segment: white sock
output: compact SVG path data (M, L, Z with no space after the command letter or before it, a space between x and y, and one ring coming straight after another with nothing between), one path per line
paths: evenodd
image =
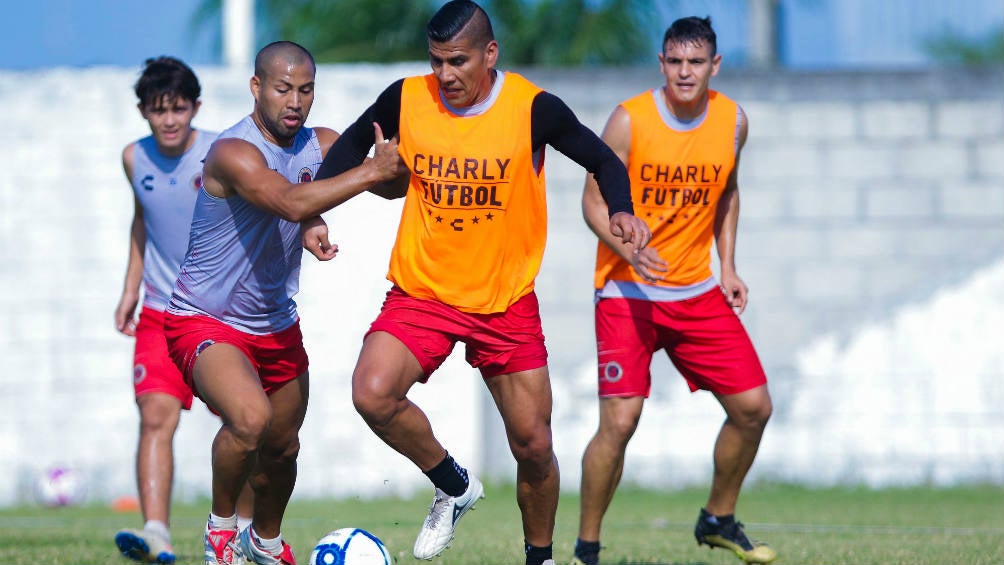
M215 530L231 530L236 528L237 522L237 517L236 513L229 517L220 517L210 512L208 523L210 529Z
M264 549L269 553L273 555L279 555L282 551L282 538L281 534L274 538L267 539L259 536L252 526L251 529L251 533L253 534L256 545Z
M237 525L238 531L242 531L248 527L252 524L252 517L246 517L238 515L237 520Z
M170 543L170 534L167 526L164 522L157 520L147 520L143 529L160 535L164 540Z

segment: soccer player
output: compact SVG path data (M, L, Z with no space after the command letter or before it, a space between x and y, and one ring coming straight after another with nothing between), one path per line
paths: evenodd
M608 210L594 179L587 178L583 196L584 219L598 237L595 319L599 369L600 426L584 452L582 463L580 526L573 564L597 565L601 523L623 471L625 449L636 428L651 384L650 362L655 351L665 350L692 390L707 389L719 400L726 417L714 447L714 469L710 494L694 529L698 543L728 549L748 563L768 563L777 557L770 547L749 541L734 514L741 484L755 457L772 406L763 369L738 316L747 305L747 287L737 274L734 258L739 202L737 177L739 156L747 137L748 121L741 107L721 93L709 89L709 81L718 71L721 61L710 20L690 17L675 21L665 33L659 59L666 83L625 101L614 110L605 127L602 138L625 163L630 176L633 202L653 232L651 245L639 253L609 235L603 224ZM721 282L714 281L710 266L710 249L714 240L720 260Z
M353 404L373 431L386 443L413 462L428 476L435 488L433 503L412 551L417 559L432 559L452 541L456 522L484 496L481 482L453 458L435 437L426 414L406 396L412 386L429 378L459 341L465 343L468 363L478 368L498 407L517 466L517 497L522 516L527 565L552 562L551 547L560 480L551 438L551 391L534 281L540 267L546 236L544 149L549 144L598 176L609 210L606 228L617 240L637 251L643 249L651 236L643 221L633 215L626 172L620 160L557 98L514 73L495 70L499 49L486 11L470 0L455 0L442 5L427 25L431 74L402 79L390 85L337 142L321 167L320 178L338 173L362 161L374 140L370 123L378 122L386 134L400 136L399 151L411 173L388 276L393 285L376 320L367 332L353 376Z
M175 559L170 539L169 524L170 502L174 471L173 440L180 418L180 411L191 407L192 393L168 355L163 323L164 312L186 250L196 195L202 183L202 160L217 133L191 127L200 106L201 87L195 74L183 61L167 56L147 59L135 87L139 109L152 134L126 146L122 154L123 167L134 194L134 208L124 289L114 314L116 329L127 336L135 336L133 384L140 415L140 430L136 458L136 471L140 508L145 524L141 530L123 529L116 533L115 541L123 555L142 562L173 563ZM240 515L250 515L250 490L245 488ZM143 285L143 302L138 321L134 318Z
M205 159L203 188L198 195L189 244L165 317L170 355L193 390L223 420L212 446L212 507L204 534L206 565L252 562L263 565L294 565L295 557L281 535L281 521L295 482L300 429L306 409L308 393L308 359L303 347L295 301L302 251L299 221L323 213L354 195L401 174L396 142L384 143L378 126L372 134L379 142L373 158L339 176L311 183L325 154L338 135L330 129L304 127L314 98L315 66L311 53L293 42L270 43L257 53L250 89L255 101L252 113L219 135ZM253 525L238 532L234 507L242 484L249 480L254 491ZM337 250L330 247L318 257L329 260Z

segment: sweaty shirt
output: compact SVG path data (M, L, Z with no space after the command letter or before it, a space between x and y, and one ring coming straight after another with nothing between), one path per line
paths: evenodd
M178 157L166 157L158 150L154 136L147 136L135 142L133 156L132 189L142 208L146 237L143 268L144 297L143 307L163 312L168 304L177 275L186 252L190 227L197 195L202 186L203 160L217 133L194 129L194 141L191 147Z
M293 296L297 293L302 251L299 225L256 207L238 194L222 199L209 194L203 188L199 193L191 229L189 247L175 286L168 311L177 315L206 315L226 323L239 330L258 335L277 333L293 325L298 319ZM219 139L238 138L255 145L261 152L269 166L293 183L308 182L315 178L322 156L316 133L310 128L300 128L291 147L280 147L265 139L249 116L220 134Z
M631 136L627 168L636 215L647 223L653 234L649 246L654 247L670 267L665 279L656 283L647 283L621 258L602 242L598 244L594 284L602 296L660 295L670 299L694 296L714 287L710 263L717 206L735 164L738 134L738 107L735 102L718 92L710 90L708 108L704 114L689 122L681 122L670 113L662 97L661 89L652 89L621 103L630 116Z

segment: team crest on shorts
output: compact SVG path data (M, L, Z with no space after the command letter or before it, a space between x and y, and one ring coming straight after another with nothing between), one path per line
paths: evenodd
M300 183L306 183L312 181L312 173L309 167L303 167L298 174L298 178Z
M615 361L607 362L603 367L603 380L613 383L619 381L623 376L623 370L620 364Z
M138 364L134 366L134 372L133 376L134 384L140 384L144 380L147 375L147 370L144 364Z
M195 350L195 356L197 356L203 352L207 348L215 343L215 341L211 339L207 339L198 344Z

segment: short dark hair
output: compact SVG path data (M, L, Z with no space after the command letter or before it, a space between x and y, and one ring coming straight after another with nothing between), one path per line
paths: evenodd
M170 99L180 97L195 103L201 95L201 87L195 74L190 67L180 60L169 56L162 56L154 58L150 58L145 61L143 70L134 87L135 94L143 106L156 105L166 97Z
M316 70L316 64L312 55L306 48L294 42L282 40L270 43L259 50L255 58L254 65L254 75L262 79L266 77L268 70L267 68L272 59L280 56L285 57L292 62L297 62L301 57L305 57Z
M710 16L702 18L692 16L678 19L666 30L661 47L663 52L667 43L679 43L708 44L711 48L711 55L714 56L717 52L717 45L716 34L712 27Z
M430 41L439 42L446 42L454 39L462 33L467 34L477 45L485 45L495 39L491 22L485 11L476 3L470 0L451 0L445 4L433 15L427 26L427 36Z

